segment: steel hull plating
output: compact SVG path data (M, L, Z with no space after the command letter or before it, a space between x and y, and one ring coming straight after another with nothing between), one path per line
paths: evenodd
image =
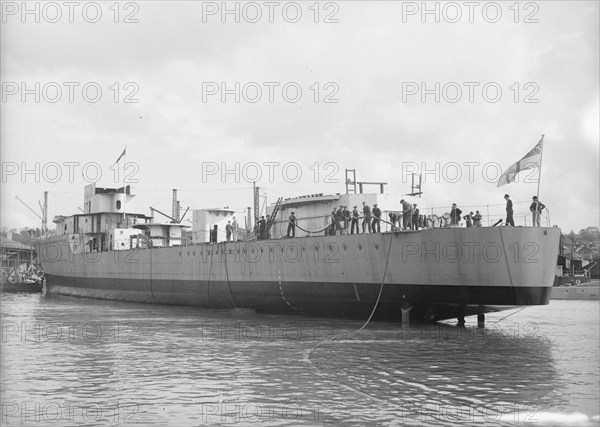
M424 318L436 320L500 310L516 306L548 304L553 281L560 233L559 228L502 228L439 229L410 232L313 237L264 241L227 243L109 252L76 253L85 247L75 234L42 241L39 251L46 276L48 293L136 302L195 306L211 308L251 308L261 312L366 319L375 306L383 282L383 287L375 319L400 320L402 308L412 307L411 318L416 320Z

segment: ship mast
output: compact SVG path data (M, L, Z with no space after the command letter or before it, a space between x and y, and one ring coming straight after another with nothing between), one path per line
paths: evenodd
M123 204L123 222L125 223L125 227L123 228L128 228L127 220L126 215L126 211L127 191L127 187L125 181L125 172L127 163L126 160L126 146L124 152L124 164L123 185L123 191L124 195Z

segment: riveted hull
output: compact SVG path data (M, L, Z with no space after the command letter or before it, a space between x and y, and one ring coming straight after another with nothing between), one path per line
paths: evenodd
M411 319L437 320L530 305L548 304L554 278L560 232L557 228L509 227L435 229L407 232L310 237L101 252L79 253L85 246L78 241L78 235L65 235L42 241L38 250L46 276L47 293L133 302L194 306L210 308L250 308L260 312L343 318L366 319L375 308L375 319L399 320L403 308L412 307Z

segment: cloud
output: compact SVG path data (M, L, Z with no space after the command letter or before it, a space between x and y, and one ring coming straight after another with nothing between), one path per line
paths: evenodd
M572 229L598 223L598 4L542 2L535 16L539 23L524 24L525 9L515 24L514 11L503 4L502 20L491 25L477 9L472 24L465 19L454 25L442 13L441 20L422 23L422 15L404 16L401 2L337 2L338 10L321 7L319 16L303 2L302 20L289 24L278 9L269 24L265 8L262 20L254 25L242 11L239 24L230 16L202 14L208 3L143 2L135 14L138 23L115 23L113 11L103 4L103 19L94 25L77 18L74 23L23 23L12 18L2 26L2 72L4 81L22 83L79 82L75 102L21 101L20 93L4 101L1 128L3 163L96 162L103 167L103 185L115 185L111 164L127 144L129 161L138 163L141 194L137 205L170 203L170 188L185 188L189 203L196 207L233 204L247 205L249 182L227 182L221 186L228 191L209 191L199 177L204 162L298 162L305 169L305 180L295 185L283 181L260 183L275 197L275 193L342 192L344 168L356 169L361 180L389 182L388 189L398 195L409 191L410 184L402 174L402 164L410 162L430 168L456 163L462 166L463 178L457 182L430 177L424 188L432 206L445 206L455 200L464 205L485 206L502 200L505 189L498 191L481 170L490 161L505 168L520 158L546 133L541 191L555 222ZM52 183L10 178L3 185L3 217L23 223L23 217L7 216L21 209L5 193L30 195L34 201L45 189L52 192L51 214L70 213L80 200L83 186L87 183L79 172L76 182ZM310 165L336 164L340 185L309 182ZM90 81L103 88L100 102L86 102L79 89ZM510 184L514 200L528 200L538 185ZM293 103L281 89L299 87L303 96ZM562 208L565 197L580 207L577 216ZM466 161L480 165L470 181ZM250 103L257 87L263 92L259 100ZM326 16L338 18L339 23L323 24ZM497 102L490 101L498 87L502 91ZM134 10L120 10L119 21ZM419 89L416 94L407 93L407 85ZM206 90L216 86L220 91L212 96ZM269 87L274 88L272 103L269 99ZM222 102L222 88L230 90ZM127 95L139 102L124 102Z

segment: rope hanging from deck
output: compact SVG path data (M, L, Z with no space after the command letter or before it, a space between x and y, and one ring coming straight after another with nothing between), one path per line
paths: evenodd
M392 236L390 236L390 243L388 249L388 254L387 254L385 266L378 296L370 316L364 324L356 331L359 332L365 328L371 320L378 306L382 293L385 281L385 277L387 272L391 251L392 241Z

